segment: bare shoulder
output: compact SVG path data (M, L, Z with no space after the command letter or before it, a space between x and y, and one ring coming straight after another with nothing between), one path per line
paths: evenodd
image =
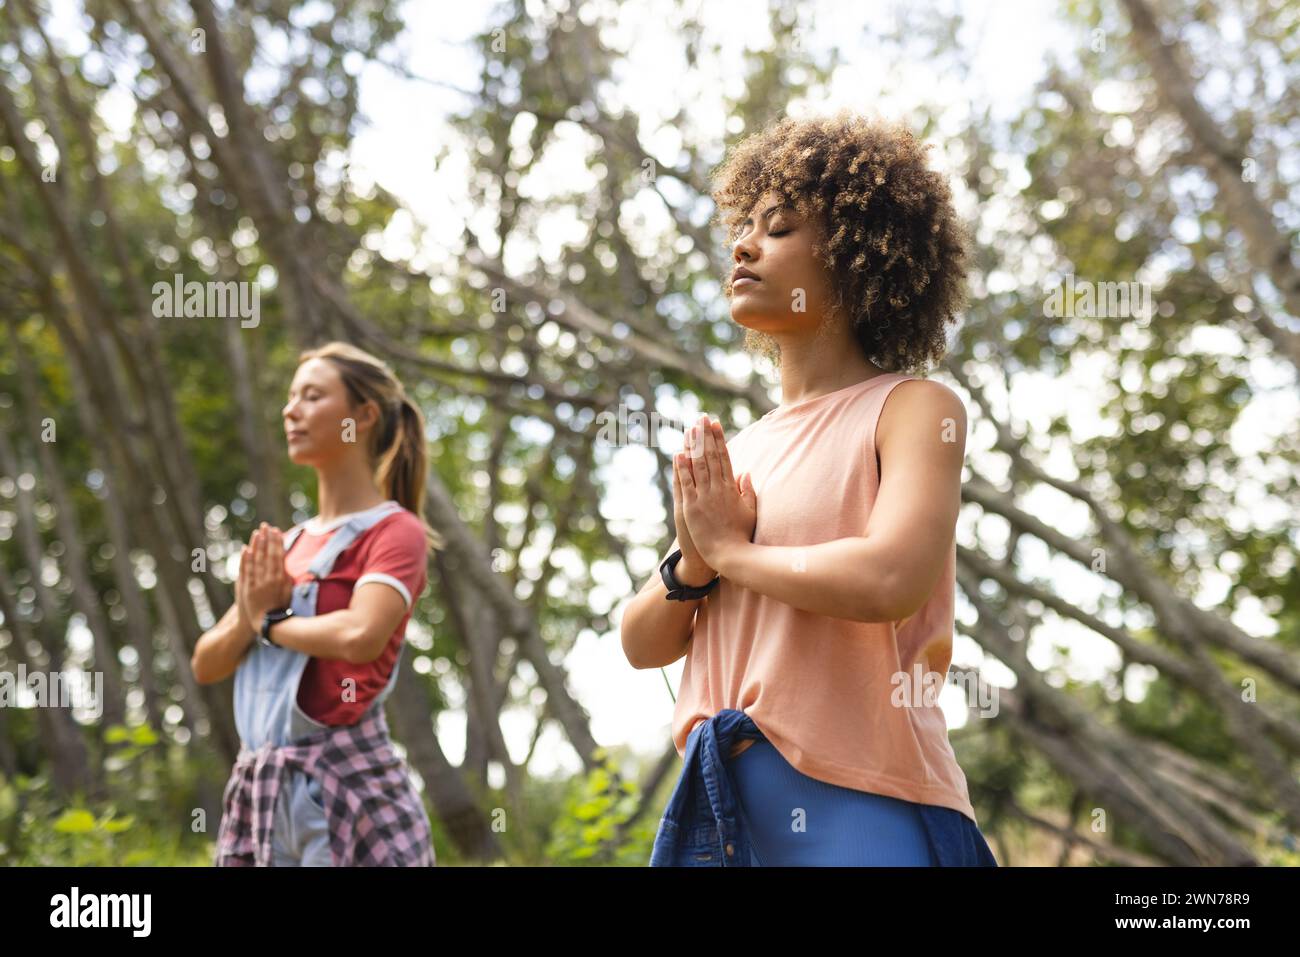
M876 428L876 440L878 451L882 452L890 446L892 438L905 436L913 440L922 436L933 436L946 444L955 444L956 448L964 452L968 423L967 410L960 396L948 386L936 380L915 378L901 381L891 389L883 405Z

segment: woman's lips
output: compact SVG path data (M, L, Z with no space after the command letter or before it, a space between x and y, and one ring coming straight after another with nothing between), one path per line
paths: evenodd
M754 285L758 284L761 280L749 277L740 277L732 283L733 292L742 290Z

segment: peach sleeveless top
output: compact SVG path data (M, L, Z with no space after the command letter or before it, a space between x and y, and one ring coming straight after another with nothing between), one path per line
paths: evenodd
M936 692L946 678L953 652L955 537L943 573L922 607L906 621L870 623L828 617L797 609L723 579L698 607L672 723L674 744L684 757L687 738L697 723L728 707L746 712L790 764L806 775L831 784L957 810L975 821L965 778L949 742L945 717L934 696L919 693L927 681ZM874 434L886 398L897 384L915 376L887 372L853 386L772 410L727 442L735 474L750 471L757 496L756 544L785 546L809 545L864 534L880 486ZM903 689L917 691L901 706Z

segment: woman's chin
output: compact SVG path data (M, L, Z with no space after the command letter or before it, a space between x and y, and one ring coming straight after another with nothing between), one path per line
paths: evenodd
M747 303L733 301L731 305L731 318L738 325L751 331L763 333L771 333L783 331L788 327L790 317L772 316L765 310L757 309Z
M732 320L737 324L743 327L753 329L761 327L764 318L762 313L757 311L742 300L733 299L730 304L730 312Z

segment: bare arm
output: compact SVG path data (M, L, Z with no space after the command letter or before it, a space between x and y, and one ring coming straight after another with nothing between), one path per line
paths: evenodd
M626 609L621 624L621 638L625 655L634 668L641 669L667 666L684 655L693 633L696 610L706 598L687 601L667 600L667 590L657 567ZM693 472L694 466L689 455L682 454L673 456L674 527L677 535L667 554L659 562L679 549L683 554L673 570L679 583L688 586L702 586L713 580L717 573L702 557L686 524L683 493L684 476ZM701 415L698 426L708 425L723 442L721 425ZM698 427L687 434L688 448L692 435L699 431Z
M282 533L264 523L241 553L239 576L236 582L236 602L216 626L201 636L190 663L199 684L215 683L232 675L254 640L267 609L286 607L291 599L292 580L285 569ZM316 657L362 664L378 659L407 612L406 597L386 582L368 582L354 589L348 608L314 616L292 617L273 625L269 638L283 647Z
M667 590L657 568L625 610L620 626L622 646L629 663L636 669L663 667L676 661L684 655L693 632L696 610L708 597L691 601L671 601L666 598ZM684 585L699 586L706 584L715 576L708 568L702 570L689 566L685 557L675 567L676 578ZM668 554L679 548L679 542L675 540Z
M367 582L354 590L348 608L314 616L293 617L273 625L270 634L276 644L320 658L340 660L355 664L363 664L378 659L407 612L404 597L387 583Z
M233 675L254 641L260 628L263 611L253 611L250 595L255 583L259 592L264 591L269 583L271 570L278 572L277 589L284 599L275 603L275 608L288 605L291 583L283 567L282 538L276 537L275 554L266 534L267 523L263 522L250 538L250 543L241 549L238 575L234 583L235 601L214 627L200 636L191 659L191 668L197 684L213 684ZM260 608L273 607L263 594L259 594Z
M379 657L406 613L405 601L398 592L385 584L370 581L355 590L348 608L316 616L294 617L273 626L272 637L277 644L320 658L345 660L351 663L367 663ZM199 684L215 683L232 676L257 635L245 620L237 601L216 625L199 639L190 665Z
M967 426L966 409L957 395L941 383L924 380L897 385L887 400L877 428L877 446L881 463L881 484L865 535L801 547L757 545L747 541L730 544L710 559L725 579L800 609L827 616L867 622L902 621L920 608L933 588L953 545L960 495Z
M216 624L202 635L196 645L191 660L191 668L197 683L203 685L219 682L233 675L244 655L255 639L255 633L251 625L245 620L237 600Z

